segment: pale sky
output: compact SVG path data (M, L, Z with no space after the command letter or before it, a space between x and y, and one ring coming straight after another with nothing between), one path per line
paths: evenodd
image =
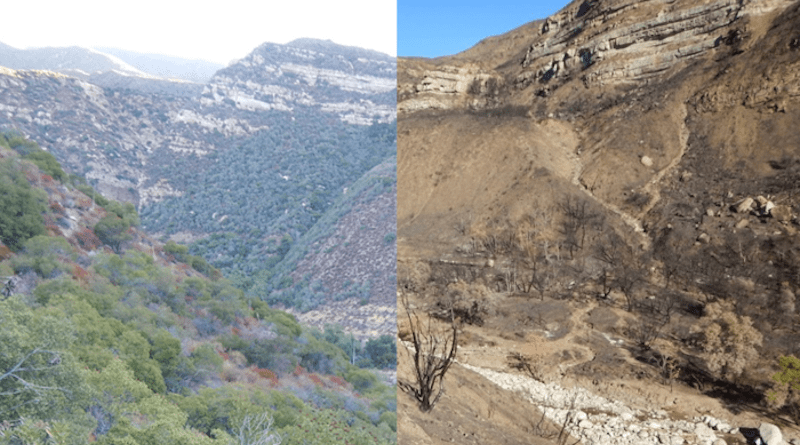
M376 50L395 57L397 49L397 0L228 0L210 3L181 0L140 0L127 2L108 0L23 0L3 2L2 14L5 19L0 27L0 42L18 48L77 46L92 47L113 47L137 52L162 54L190 59L202 59L227 65L230 61L243 57L263 42L284 43L303 37L327 39L339 44Z

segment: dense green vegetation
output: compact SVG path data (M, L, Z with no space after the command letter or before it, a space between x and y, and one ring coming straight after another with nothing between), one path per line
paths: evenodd
M25 138L21 135L15 132L5 131L0 134L0 146L13 149L21 156L37 165L41 171L50 176L57 181L62 182L67 179L67 176L56 159L53 155L41 149L36 143Z
M270 308L266 302L250 299L230 281L217 276L213 280L196 272L209 265L188 254L184 246L167 245L161 254L136 242L135 227L139 220L133 207L107 200L104 218L112 217L124 222L133 236L110 251L94 250L91 255L72 239L35 233L20 241L15 254L0 262L0 276L14 275L22 283L0 302L0 444L86 443L92 441L103 444L188 444L235 443L232 437L244 431L254 437L269 427L269 433L280 435L283 444L396 443L395 387L381 383L374 373L351 364L351 354L340 347L346 337L335 326L323 331L303 328L291 315ZM9 158L1 164L11 184L38 196L40 218L45 211L46 194L30 186L23 171L34 177L42 174L37 168L7 151ZM386 363L388 343L377 338L360 350L361 365ZM258 422L269 417L275 422Z
M164 166L164 174L176 188L186 190L183 195L145 206L141 212L144 229L170 234L180 231L211 234L190 246L189 254L203 258L248 290L258 283L257 295L266 298L275 290L294 287L286 271L294 269L294 262L306 251L294 247L342 197L343 187L352 187L355 180L396 153L396 128L394 124L350 125L312 110L298 109L292 114L282 112L268 113L269 128L229 148L200 159L192 157ZM284 292L271 301L308 309L319 303L326 290L309 283L300 284L303 292ZM337 219L322 222L324 232L332 227ZM291 260L284 260L289 251L297 252ZM383 190L387 185L381 183L375 190ZM197 170L206 172L198 177ZM373 178L370 187L378 180Z
M308 276L295 281L288 275L295 270L296 265L310 250L315 243L332 235L339 220L357 204L371 199L380 194L393 192L396 178L378 175L366 175L349 186L347 195L340 195L315 224L312 228L295 241L287 237L281 240L278 250L278 254L271 257L264 263L264 269L247 277L235 272L230 274L230 278L241 285L248 295L266 300L269 304L281 304L305 311L315 308L324 301L335 301L351 298L368 300L371 292L371 282L353 283L347 288L337 293L331 291L318 282L312 282ZM198 244L202 245L203 241L192 246L193 251Z
M0 160L0 240L12 250L17 250L21 248L24 241L34 236L42 234L45 230L44 221L42 214L45 210L46 195L39 190L32 189L23 172L18 169L13 159Z

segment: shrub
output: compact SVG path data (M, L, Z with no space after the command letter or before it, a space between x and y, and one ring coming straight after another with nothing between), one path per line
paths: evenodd
M163 246L163 251L176 257L180 261L185 261L185 257L188 253L188 247L183 245L178 244L171 240Z
M781 371L772 377L777 387L777 391L770 391L768 398L769 404L776 408L784 407L796 423L800 421L800 359L793 356L782 356L779 360L779 364Z
M25 242L23 250L25 254L13 260L13 265L15 272L19 273L31 270L38 274L41 278L54 278L62 273L71 271L71 267L60 260L67 255L71 256L72 249L68 242L64 239L59 237L50 237L42 235L38 235L29 239Z
M705 309L705 313L692 330L701 334L701 344L703 352L703 358L709 370L717 376L731 380L740 375L748 364L752 363L759 355L757 347L762 344L762 334L753 326L750 317L736 315L733 310L733 305L729 302L720 301L708 304Z
M130 226L125 220L113 214L109 214L101 219L95 226L94 232L98 238L105 244L111 247L115 252L120 253L124 243L132 239L132 235L127 232Z
M109 204L110 201L94 190L90 185L84 184L79 184L75 187L89 198L93 199L96 204L102 207L104 207Z
M30 161L39 167L42 172L63 183L67 176L54 156L50 153L41 149L37 143L29 140L19 133L13 132L3 132L0 136L0 146L4 146L13 149L23 158Z
M393 432L397 432L397 414L393 412L388 412L388 411L381 414L379 419L379 423L386 423Z
M347 372L344 376L345 380L352 384L355 390L363 393L376 385L378 381L376 376L371 372L367 370L356 369L354 368Z
M268 309L269 312L263 315L262 318L265 322L269 322L274 323L278 334L292 338L298 337L302 332L302 328L296 320L294 316L285 312L277 310Z
M67 177L66 173L62 170L61 166L54 156L51 153L41 150L31 152L31 153L23 157L28 160L29 160L39 167L40 170L54 179L63 183Z
M45 225L42 215L46 210L45 204L46 198L41 190L33 190L21 172L12 165L12 161L8 160L0 163L0 240L13 251L18 251L26 240L34 236L45 234Z
M85 250L90 251L94 250L101 246L103 243L91 229L87 228L84 228L75 234L75 238L79 246Z

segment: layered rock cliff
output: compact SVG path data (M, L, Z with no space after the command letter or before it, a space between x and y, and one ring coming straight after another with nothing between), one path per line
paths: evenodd
M490 108L502 103L530 103L530 93L544 97L560 86L571 81L581 83L587 87L635 85L680 66L697 57L706 56L732 45L740 46L749 25L768 19L792 4L791 0L750 1L722 0L700 2L651 0L645 1L616 0L612 1L588 0L573 2L556 14L542 21L526 25L503 36L491 38L460 54L433 60L409 59L399 61L399 111L415 111L426 109L473 108ZM506 56L501 58L491 54L494 50Z
M674 169L694 140L691 123L696 112L729 110L712 118L723 120L739 107L758 112L753 118L760 123L747 130L773 142L772 147L783 146L768 132L756 128L771 120L763 111L785 113L778 121L795 119L786 112L798 96L798 36L791 26L797 26L797 1L781 0L758 2L724 0L703 2L610 0L606 1L575 1L553 16L524 26L505 35L493 37L460 54L436 59L400 59L398 67L398 110L411 123L419 113L466 112L568 121L579 137L570 172L573 182L627 218L640 219L658 199L655 184ZM754 137L736 137L728 153L736 157L756 151ZM647 195L647 205L635 208L625 201L638 192ZM720 123L702 127L721 138L722 128L731 128L732 124ZM639 161L645 156L654 162L647 167ZM764 164L768 155L756 155Z

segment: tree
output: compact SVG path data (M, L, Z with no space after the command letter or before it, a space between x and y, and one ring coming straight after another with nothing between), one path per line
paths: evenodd
M645 267L643 258L637 255L633 248L626 243L617 233L611 232L604 240L595 247L594 257L605 264L600 279L604 294L607 296L613 288L618 288L623 294L626 299L626 309L632 312L637 302L635 289L644 278L644 271Z
M534 289L539 293L540 299L544 300L544 294L555 277L555 271L550 265L549 257L548 240L543 235L544 228L548 227L552 220L551 211L544 209L533 214L521 222L517 228L516 237L517 244L521 252L522 260L520 264L528 273L521 273L521 282L518 286L526 293L530 293Z
M407 296L403 295L402 301L410 327L413 349L413 362L415 383L404 382L398 381L398 387L413 396L417 401L420 408L423 412L430 411L438 401L444 391L443 382L444 377L455 359L457 348L457 337L458 331L455 316L451 308L450 326L443 330L439 330L434 327L430 317L425 324L420 320L418 315L410 307Z
M378 368L395 368L397 363L396 347L396 343L393 337L389 335L383 335L376 339L369 339L365 346L365 351L370 357L372 365Z
M50 314L45 311L33 311L13 299L0 302L0 387L0 418L14 420L22 418L47 420L64 412L68 405L82 400L85 396L81 376L72 356L67 351L74 338L71 324L57 313Z
M757 346L761 346L763 336L752 324L750 317L736 315L732 303L724 301L710 303L706 306L704 315L691 330L701 335L702 356L709 370L718 377L722 377L730 380L740 375L747 365L751 363L759 357Z
M140 223L139 217L133 204L128 202L122 203L115 201L110 201L105 207L107 212L112 213L121 218L124 222L130 226L138 227Z
M645 278L641 268L635 267L629 268L621 268L617 270L613 283L622 293L626 300L626 310L632 313L637 303L637 295L635 291L640 282Z
M602 214L591 211L589 201L585 198L577 198L569 194L559 206L564 215L561 230L565 237L565 239L570 251L570 257L572 258L575 251L583 248L585 244L587 227L600 223L602 220Z
M643 350L649 350L653 342L659 337L661 329L668 325L672 316L677 310L678 296L668 291L661 292L651 300L647 300L642 306L642 314L632 323L631 328L632 334L639 347Z
M20 249L25 241L34 236L44 234L45 228L42 213L46 210L44 204L46 199L41 190L33 190L23 174L12 165L11 161L0 162L0 240L12 250L16 251Z
M125 220L114 214L109 214L104 217L95 225L94 232L103 243L109 246L117 253L121 253L123 244L132 239L132 235L127 232L130 226Z
M240 445L280 445L282 440L281 436L273 431L273 418L266 412L259 414L249 414L245 416L238 427L234 429L233 433L235 442Z
M783 405L787 407L793 419L796 423L800 423L800 359L793 356L782 356L779 360L779 365L782 371L776 374L772 378L778 385L778 391L769 393L768 399L777 406Z

